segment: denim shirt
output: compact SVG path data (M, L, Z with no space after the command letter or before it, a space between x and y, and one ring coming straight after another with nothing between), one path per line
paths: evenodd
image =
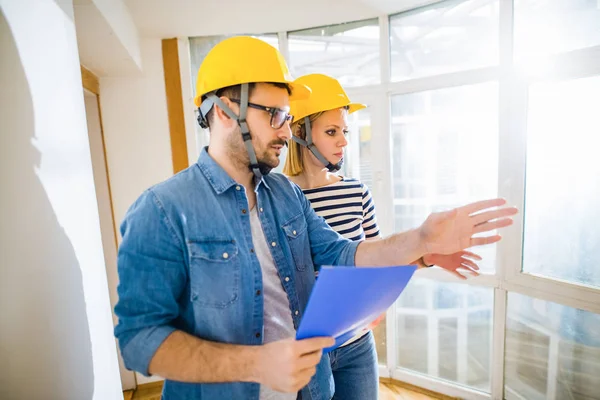
M263 298L261 266L253 250L248 202L244 187L236 183L209 155L205 147L196 164L144 192L129 209L121 226L122 241L118 253L119 300L114 310L119 320L115 332L126 367L147 375L150 361L161 343L176 329L209 341L247 345L261 345L263 341ZM331 229L321 217L317 216L300 189L283 175L270 173L256 184L257 209L261 224L284 288L288 296L294 327L298 327L315 281L315 265L354 265L354 256L359 243L346 240ZM192 384L166 380L163 391L163 399L259 399L259 383ZM334 387L328 356L324 355L318 365L316 374L302 391L303 400L332 399Z

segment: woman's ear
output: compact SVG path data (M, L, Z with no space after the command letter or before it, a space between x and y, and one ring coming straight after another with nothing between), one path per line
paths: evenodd
M302 124L298 124L295 128L295 132L293 132L293 134L301 139L305 140L305 132L304 125Z

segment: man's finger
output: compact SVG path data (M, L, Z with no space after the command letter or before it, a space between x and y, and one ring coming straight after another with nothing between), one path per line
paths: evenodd
M298 364L298 368L301 370L308 368L313 367L318 364L321 359L323 351L321 350L314 351L316 352L306 354L302 356L301 357Z
M462 264L460 265L465 265L474 270L478 270L480 269L478 265L469 259L463 258L462 260Z
M471 216L471 221L473 225L477 225L485 222L510 216L514 215L518 213L518 209L514 207L506 207L498 209L484 212L476 214Z
M467 251L463 251L462 254L463 257L467 257L474 260L479 261L483 260L482 259L482 257L477 254Z
M495 243L501 240L501 236L499 235L492 235L494 236L481 237L471 238L470 241L470 245L469 247L485 245Z
M510 218L499 219L494 221L488 222L483 223L475 226L473 230L473 234L484 232L488 232L497 229L509 226L513 224L513 220Z
M330 337L314 337L316 338L311 338L299 340L297 349L298 349L300 355L304 355L310 353L335 345L335 340Z
M479 201L474 203L468 204L459 208L460 211L468 214L469 215L489 208L501 206L506 204L506 200L501 198Z
M467 265L463 264L461 264L460 269L463 270L463 269L467 272L475 276L479 276L480 275L478 271Z

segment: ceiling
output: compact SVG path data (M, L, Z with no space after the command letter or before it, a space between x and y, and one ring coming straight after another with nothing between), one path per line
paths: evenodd
M140 37L168 38L173 37L207 36L220 34L263 33L287 31L371 18L402 11L437 2L439 0L303 0L299 1L283 0L124 0L139 31Z

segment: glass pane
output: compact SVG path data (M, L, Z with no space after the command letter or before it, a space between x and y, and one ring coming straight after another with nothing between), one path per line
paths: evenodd
M410 78L433 75L498 64L498 27L499 21L498 0L492 1L466 0L468 1L445 1L430 7L390 16L391 70L392 80L402 80Z
M396 304L398 328L397 326L398 366L484 391L490 391L490 367L493 303L493 289L475 287L467 285L442 283L418 278L414 278L400 297Z
M508 300L505 365L506 399L572 399L577 400L600 399L600 322L600 315L529 297L514 293L509 293Z
M577 283L600 287L600 163L598 159L598 146L600 142L600 120L598 116L600 101L600 76L559 82L538 83L530 86L528 113L527 159L523 271Z
M430 212L445 210L474 201L497 196L498 172L498 91L496 82L402 95L392 97L393 181L394 185L395 231L400 232L419 226ZM495 267L495 246L486 246L476 249L485 259L480 265L483 270L493 271Z
M337 78L343 86L359 86L371 84L376 84L380 82L379 27L377 19L368 20L297 31L288 32L289 44L290 66L293 77L297 77L311 73L321 73Z
M516 0L515 9L514 40L515 60L520 63L532 61L536 58L567 51L593 46L600 45L600 2L596 0L548 0L544 1L534 0Z

